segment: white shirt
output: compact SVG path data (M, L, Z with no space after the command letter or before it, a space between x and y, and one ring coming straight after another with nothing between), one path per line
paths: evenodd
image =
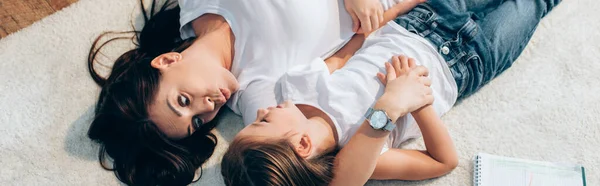
M294 67L280 78L276 86L276 96L279 102L289 100L298 104L307 104L320 109L329 115L335 124L339 139L338 144L344 147L365 119L364 115L367 111L383 93L385 88L376 77L377 72L385 72L384 63L390 61L392 56L402 54L414 58L417 64L429 68L429 76L433 82L431 86L435 100L433 105L438 115L443 115L453 106L457 98L457 87L452 75L444 59L438 54L436 49L425 39L408 31L394 22L391 22L367 38L362 48L348 61L344 67L330 74L327 67L322 59L311 60L311 64ZM399 147L400 143L407 139L420 136L420 131L411 115L406 115L396 121L397 128L392 131L384 149Z
M179 0L180 11L181 35L183 39L195 36L190 22L206 13L221 15L229 24L235 37L234 49L235 53L231 71L240 84L240 88L228 102L228 106L236 113L242 115L245 125L254 121L258 109L276 105L274 90L275 81L290 68L296 65L306 64L316 57L326 58L346 43L353 36L351 18L344 8L342 0L334 1L326 0L186 0ZM398 0L381 0L386 10Z

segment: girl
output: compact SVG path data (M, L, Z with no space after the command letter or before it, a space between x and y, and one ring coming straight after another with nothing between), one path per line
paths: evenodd
M113 38L101 44L102 34L93 44L88 61L88 69L93 79L102 87L95 111L95 116L88 133L91 139L100 143L99 160L104 168L114 171L117 177L125 183L135 185L185 185L190 183L201 164L212 155L217 139L210 131L216 125L214 119L223 105L229 100L229 107L248 121L252 121L256 110L266 104L276 104L271 89L275 80L289 68L306 59L319 56L327 57L352 36L352 17L341 4L345 3L356 20L372 20L371 27L377 26L382 8L380 1L372 0L358 0L330 1L314 0L292 1L180 0L178 6L170 0L159 8L152 4L149 15L142 9L146 23L141 31L135 31L135 43L137 47L121 55L115 62L108 78L101 77L94 69L95 59L101 48L109 42L123 37ZM107 166L105 158L106 153L113 159L113 166ZM383 0L383 7L390 7L394 1ZM406 1L414 4L408 10L416 5L415 1Z
M326 185L362 185L369 179L387 179L420 180L441 176L452 170L457 164L457 157L450 138L439 117L450 109L455 102L471 94L510 66L521 52L540 20L557 4L560 0L514 1L488 1L476 3L461 1L431 0L392 22L370 36L361 49L344 67L330 75L327 67L316 60L310 64L290 70L279 80L275 90L279 101L290 100L277 107L259 111L256 121L242 130L231 144L222 161L222 173L227 185ZM432 105L423 107L398 106L427 94L418 89L402 89L408 96L400 97L400 88L389 81L385 90L373 76L385 67L383 61L397 54L403 54L416 58L419 63L429 69L432 93L436 100ZM388 80L393 79L395 71L402 76L410 73L414 62L402 57L394 60L393 68L387 65ZM425 152L397 149L400 143L419 134L420 128L427 148ZM337 155L334 166L333 157L339 147L344 147ZM425 85L430 83L422 77L419 82ZM385 81L384 75L378 74L379 79Z

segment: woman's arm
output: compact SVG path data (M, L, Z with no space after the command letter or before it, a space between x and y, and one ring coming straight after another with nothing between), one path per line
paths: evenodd
M376 167L381 150L390 132L381 130L376 130L371 127L368 121L365 120L347 144L337 155L334 164L334 177L330 185L364 185L371 176ZM384 110L394 122L400 117L425 105L433 103L433 99L427 78L425 77L428 73L426 67L405 68L400 71L398 77L393 66L386 62L387 76L379 78L386 86L385 92L378 100L373 108ZM395 64L400 62L400 58L394 57L393 60ZM406 64L408 60L404 57L402 63Z
M433 106L429 105L412 113L421 130L426 147L426 151L396 149L391 149L380 156L377 162L376 168L370 179L389 179L412 180L422 180L441 176L447 174L457 166L458 162L457 154L452 141L443 123L436 113Z
M365 39L365 35L368 35L369 33L364 34L355 34L347 44L330 57L324 60L327 65L330 73L338 69L342 68L349 59L354 55L356 51L360 49ZM381 27L385 25L388 22L394 19L400 15L406 13L415 7L419 4L425 2L425 0L405 0L395 5L383 13L383 21L378 25ZM362 33L362 29L359 29L358 33ZM374 30L378 28L372 29Z

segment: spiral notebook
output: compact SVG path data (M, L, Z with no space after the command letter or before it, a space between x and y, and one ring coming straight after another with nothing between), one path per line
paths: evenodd
M474 185L477 186L586 186L585 171L583 166L548 162L536 161L506 157L482 153L478 153L475 157L474 168Z

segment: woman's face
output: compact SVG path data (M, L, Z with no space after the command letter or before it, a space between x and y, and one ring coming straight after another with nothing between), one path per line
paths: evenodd
M257 117L256 121L246 127L237 134L237 137L260 137L265 139L270 138L280 138L284 137L289 138L302 133L306 130L308 120L298 108L292 103L287 101L275 107L270 107L266 109L259 109L257 113Z
M219 60L207 58L200 61L185 57L178 53L172 52L161 55L152 61L152 66L160 70L161 76L157 94L153 103L149 107L150 118L164 134L173 139L181 139L189 136L204 124L214 119L218 111L239 87L238 82L230 71L223 67L216 61L210 62L210 60Z

